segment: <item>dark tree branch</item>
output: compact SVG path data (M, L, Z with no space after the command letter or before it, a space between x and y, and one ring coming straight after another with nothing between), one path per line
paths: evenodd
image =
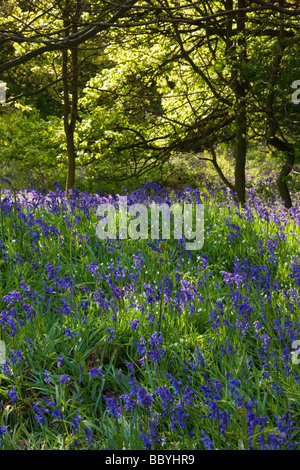
M130 0L124 4L117 4L118 10L108 22L91 22L84 28L68 36L58 38L49 40L44 40L33 38L29 38L22 35L12 34L8 34L0 30L0 37L10 41L21 43L43 44L43 46L37 48L17 58L0 65L0 73L24 63L45 53L66 48L71 49L77 47L102 32L111 28L134 28L144 26L148 26L159 23L163 24L170 23L177 24L200 25L204 28L207 21L220 17L230 16L242 13L243 14L259 11L270 11L280 12L286 15L293 16L298 16L300 13L300 9L291 10L265 2L255 2L260 4L256 6L232 9L221 11L195 19L180 17L175 17L166 13L148 21L118 23L118 20L126 16L133 7L138 8L136 4L139 0ZM153 11L153 7L146 6L142 9L146 11ZM162 10L166 8L163 5Z

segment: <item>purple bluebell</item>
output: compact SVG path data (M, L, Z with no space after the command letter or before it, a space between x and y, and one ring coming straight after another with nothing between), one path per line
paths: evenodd
M8 397L12 400L12 404L13 406L16 402L19 394L16 392L16 388L13 386L11 386L7 391L7 392Z
M64 374L59 377L59 381L61 384L65 384L69 382L70 380L70 375L68 374Z
M143 387L139 387L137 391L137 398L139 401L142 407L145 407L150 411L154 398L152 393L146 391Z
M119 402L116 397L111 397L103 396L104 399L106 403L107 409L107 411L115 417L118 418L122 415L123 415L123 410L119 403Z
M98 368L93 368L89 369L89 375L92 377L99 377L103 378L104 376L102 372L100 371L102 371L102 367L99 366Z
M75 435L79 427L82 420L82 417L78 412L75 417L75 418L72 419L73 428L72 433L72 435Z
M174 389L175 394L179 394L181 390L181 381L180 381L174 377L170 374L169 373L165 373L165 374L171 383Z
M85 427L84 430L84 440L90 448L91 446L92 448L93 442L93 436L91 430L89 428Z

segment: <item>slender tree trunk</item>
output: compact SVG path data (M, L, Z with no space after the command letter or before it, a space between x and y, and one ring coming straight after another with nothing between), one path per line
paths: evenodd
M240 201L243 205L246 201L246 178L245 174L247 147L247 129L246 88L246 84L243 77L241 75L241 69L243 62L247 59L246 54L246 40L244 35L246 20L246 16L244 12L239 12L237 20L237 33L241 35L238 39L238 46L240 50L237 55L238 66L236 76L232 86L235 94L236 102L235 124L236 130L236 151L235 174L235 188L239 202ZM246 8L246 0L238 0L238 8Z
M235 123L236 131L235 166L235 189L238 199L243 205L246 201L246 178L245 171L246 165L247 143L247 116L245 96L244 90L241 90L241 92L236 92L236 110Z
M247 143L247 100L246 83L242 75L241 70L244 62L247 58L246 49L246 40L243 34L245 29L246 21L246 16L244 12L239 12L237 18L237 25L236 32L240 35L236 43L231 38L233 30L233 20L232 16L228 16L226 24L227 42L226 51L232 58L231 88L235 96L235 179L234 188L238 201L243 204L246 202L246 177L245 173L246 165ZM246 8L246 0L238 0L238 8ZM233 9L233 0L227 0L226 5L226 9Z
M66 127L65 130L67 146L67 153L68 159L67 168L66 191L70 190L74 187L75 183L76 160L76 153L74 141L74 133L70 127L69 125L66 130Z
M73 187L75 183L76 154L74 142L74 133L71 126L69 122L70 110L69 86L68 79L68 51L64 49L63 54L63 63L62 67L63 75L63 86L64 94L63 92L64 112L64 130L66 139L67 149L67 169L66 192Z
M75 184L76 162L76 151L74 137L75 128L78 115L78 52L76 47L69 53L67 49L63 50L62 55L63 92L64 110L64 129L66 138L68 163L67 164L66 192L72 189ZM78 1L76 5L76 10L73 16L71 13L71 3L68 2L63 12L64 20L65 36L67 37L70 32L75 33L77 32L77 22L80 16L80 2Z
M295 161L295 150L293 144L281 138L277 137L278 128L279 126L274 114L275 87L279 74L281 62L285 51L285 47L282 41L284 38L285 33L284 28L284 18L281 14L281 23L279 40L279 44L273 60L273 64L270 75L268 85L268 94L266 100L266 139L267 143L271 145L281 152L285 153L285 162L281 169L277 178L277 187L281 198L286 209L292 208L292 202L287 182L287 178L293 168ZM280 0L280 6L284 7L284 1Z
M285 162L281 169L277 178L277 187L281 198L284 204L284 207L288 209L292 207L292 202L287 182L287 178L293 168L295 161L295 152L293 144L287 142L280 139L276 137L269 137L267 141L278 150L284 153L286 157Z
M277 183L278 190L286 208L288 209L292 207L292 202L288 186L286 179L292 170L295 162L295 152L293 146L291 146L287 152L287 157L285 163L282 168L278 176Z
M68 81L66 77L66 87L67 91L64 100L65 105L64 108L64 128L66 137L68 162L67 169L66 191L67 191L73 188L75 184L76 158L76 151L74 137L75 128L78 115L78 87L77 64L77 49L71 51L71 66L72 70L71 72L72 76L71 91L71 103L70 103ZM64 55L69 53L64 51Z

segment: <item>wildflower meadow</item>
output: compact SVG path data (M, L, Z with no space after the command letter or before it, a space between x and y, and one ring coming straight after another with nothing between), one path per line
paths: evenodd
M247 206L237 203L229 190L208 184L201 189L168 190L151 182L132 193L123 188L128 204L185 203L204 204L204 244L200 250L187 250L183 239L99 239L96 235L98 205L106 203L117 205L120 195L91 194L75 189L67 196L57 183L52 191L42 193L34 189L17 191L6 181L6 187L1 190L0 251L0 357L0 445L3 450L295 450L300 448L300 228L300 198L295 192L293 208L286 210L281 202L247 189Z

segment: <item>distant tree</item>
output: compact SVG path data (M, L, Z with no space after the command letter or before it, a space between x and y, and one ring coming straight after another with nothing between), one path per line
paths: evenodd
M280 33L277 42L273 60L271 64L268 85L268 91L265 104L266 126L266 141L284 155L284 163L278 175L277 182L278 190L286 208L288 209L293 205L289 191L288 182L289 176L293 169L296 160L299 156L300 145L299 138L300 123L299 116L291 97L292 93L291 89L292 81L290 72L298 73L300 64L297 45L299 38L286 38L286 22L283 14L281 14L280 21ZM281 0L280 3L283 7L285 2Z
M59 77L47 86L41 87L40 91L61 81L62 85L63 118L68 161L67 170L66 190L72 189L75 183L76 153L74 138L74 133L78 115L79 73L82 63L79 59L78 47L85 42L87 50L92 45L87 42L92 39L96 40L99 33L109 28L109 20L114 24L118 19L127 15L128 10L120 9L118 4L110 6L105 2L88 2L84 0L59 0L54 4L50 5L46 2L22 1L16 2L3 6L0 11L5 19L0 32L0 47L9 53L10 60L3 61L5 53L1 54L0 72L6 73L10 70L15 70L28 63L37 63L38 58L51 55L55 51L61 51L61 60L56 58L56 73L60 67ZM134 5L135 1L130 0L126 6ZM21 95L30 95L26 90ZM99 20L104 22L97 25ZM99 48L99 40L96 47Z

